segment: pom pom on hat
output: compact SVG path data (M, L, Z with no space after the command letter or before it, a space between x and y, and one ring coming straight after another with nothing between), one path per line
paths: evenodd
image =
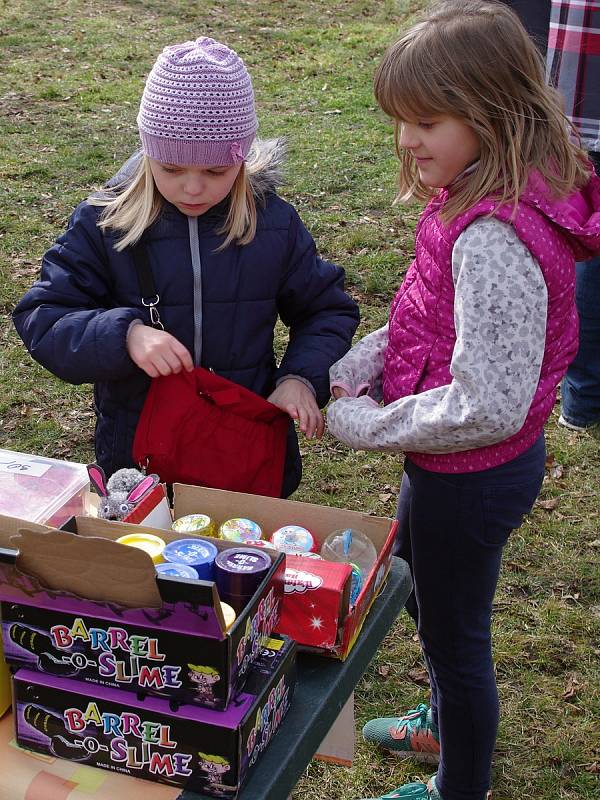
M137 119L143 151L146 155L164 163L191 165L228 166L244 161L258 128L251 80L243 62L234 51L211 38L201 37L196 40L165 47L153 67L147 78Z

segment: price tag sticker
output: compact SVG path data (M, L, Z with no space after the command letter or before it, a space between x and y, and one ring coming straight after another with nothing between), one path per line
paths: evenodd
M46 462L43 462L16 453L14 457L4 453L0 455L0 473L12 473L16 474L29 475L33 477L40 477L46 474L52 465Z

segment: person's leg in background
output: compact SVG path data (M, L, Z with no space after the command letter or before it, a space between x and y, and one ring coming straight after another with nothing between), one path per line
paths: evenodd
M542 55L546 55L551 11L551 0L501 0L507 5L518 15L523 25L535 43Z
M577 263L576 300L580 326L579 347L576 357L569 367L561 386L561 415L559 419L560 424L568 428L583 431L600 425L600 257L590 261Z
M561 415L559 419L560 424L568 428L583 431L587 429L600 437L600 256L587 261L576 263L576 302L579 318L579 347L576 357L569 367L561 386ZM600 153L589 153L597 172L600 176Z

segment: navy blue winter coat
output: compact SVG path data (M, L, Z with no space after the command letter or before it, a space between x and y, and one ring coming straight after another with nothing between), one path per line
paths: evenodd
M344 271L318 257L314 243L293 207L269 190L264 207L259 207L256 237L250 244L216 252L224 237L216 232L222 226L228 199L198 218L189 218L167 203L157 221L144 234L160 303L159 308L164 328L188 348L196 363L267 397L283 375L299 375L314 387L318 404L323 407L329 396L328 369L348 350L359 319L357 304L343 291ZM43 257L41 276L18 304L13 314L14 324L32 356L61 379L76 384L93 382L96 417L96 459L108 475L120 468L132 465L132 443L150 378L131 361L125 344L128 327L137 318L150 325L148 309L141 304L141 294L130 250L114 250L115 231L104 232L96 225L101 209L84 202L75 209L67 229ZM290 425L283 496L295 490L302 474L295 429ZM278 316L289 329L289 343L278 368L274 352L274 329Z

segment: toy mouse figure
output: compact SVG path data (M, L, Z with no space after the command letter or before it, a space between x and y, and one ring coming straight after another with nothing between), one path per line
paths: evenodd
M120 469L114 473L108 481L102 468L95 463L87 465L87 468L91 483L101 499L98 509L98 516L104 519L121 520L136 507L159 482L159 476L155 474L145 475L137 469L129 468Z

